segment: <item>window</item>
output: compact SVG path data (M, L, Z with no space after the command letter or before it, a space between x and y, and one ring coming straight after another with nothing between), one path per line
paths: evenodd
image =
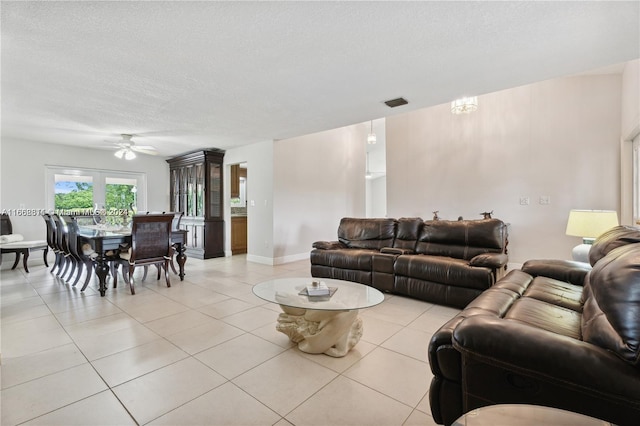
M107 177L105 187L105 208L108 210L112 209L123 210L135 210L135 206L137 205L137 180L130 178L117 178Z
M138 173L91 169L73 169L55 166L46 166L47 188L47 207L59 210L75 210L98 209L115 210L146 211L146 177L144 173Z
M56 210L89 209L94 207L93 196L93 180L92 176L73 175L61 174L55 174L55 184L54 189L55 193L54 202L54 207Z

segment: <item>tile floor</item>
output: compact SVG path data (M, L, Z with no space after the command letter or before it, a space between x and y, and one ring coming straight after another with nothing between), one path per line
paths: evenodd
M150 277L137 285L134 297L124 285L108 290L106 297L99 297L95 283L83 293L51 275L45 266L30 266L31 272L2 270L0 277L1 311L1 425L325 425L433 425L427 396L431 375L426 356L428 341L435 330L459 311L398 296L386 296L384 303L361 312L364 324L364 337L344 359L302 353L275 329L279 306L262 301L252 294L252 285L273 277L310 276L308 260L273 267L247 262L245 256L205 260L188 259L184 282L173 276L171 289Z

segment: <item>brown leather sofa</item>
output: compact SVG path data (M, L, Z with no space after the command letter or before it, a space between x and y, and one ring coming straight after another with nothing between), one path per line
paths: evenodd
M525 262L521 270L513 270L471 303L459 314L440 328L433 336L429 344L428 355L433 377L429 393L433 418L437 423L449 425L464 413L483 406L495 404L530 404L554 407L580 413L621 425L637 424L640 417L640 243L640 229L621 226L609 231L597 239L589 253L592 265L560 260L534 260Z
M319 241L314 243L310 256L312 276L353 281L372 286L382 291L403 295L430 302L462 308L492 285L503 275L508 259L506 254L507 238L507 227L501 220L495 219L448 221L444 220L424 221L420 218L382 219L342 218L338 230L338 241Z

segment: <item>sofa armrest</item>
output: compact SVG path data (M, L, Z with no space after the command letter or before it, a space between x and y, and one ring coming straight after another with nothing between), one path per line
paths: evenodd
M414 252L413 250L409 249L405 249L390 247L384 247L379 251L384 254L400 255L409 254L413 254Z
M496 269L504 267L508 261L508 255L501 253L482 253L472 258L469 262L470 266L474 266L487 267Z
M431 337L427 352L429 364L432 372L434 376L438 376L461 383L461 373L462 365L459 352L454 348L452 343L454 330L466 317L458 315L445 323Z
M453 346L462 353L463 358L472 358L484 363L509 371L518 373L563 387L591 394L597 394L610 400L627 401L640 400L640 375L637 369L625 362L609 351L592 344L517 322L488 316L478 316L464 319L453 333Z
M586 276L591 269L590 265L585 263L566 260L548 259L540 260L529 260L524 263L521 270L533 276L542 276L562 281L568 282L575 285L583 285Z
M330 250L343 249L348 247L344 244L338 241L317 241L312 244L312 248L317 249L326 250Z

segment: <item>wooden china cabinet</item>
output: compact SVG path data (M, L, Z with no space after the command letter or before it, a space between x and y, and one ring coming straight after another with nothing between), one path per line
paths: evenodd
M223 165L224 151L216 149L206 149L187 153L168 160L170 171L170 211L184 212L180 227L188 231L187 248L187 254L202 259L224 256L223 185Z

